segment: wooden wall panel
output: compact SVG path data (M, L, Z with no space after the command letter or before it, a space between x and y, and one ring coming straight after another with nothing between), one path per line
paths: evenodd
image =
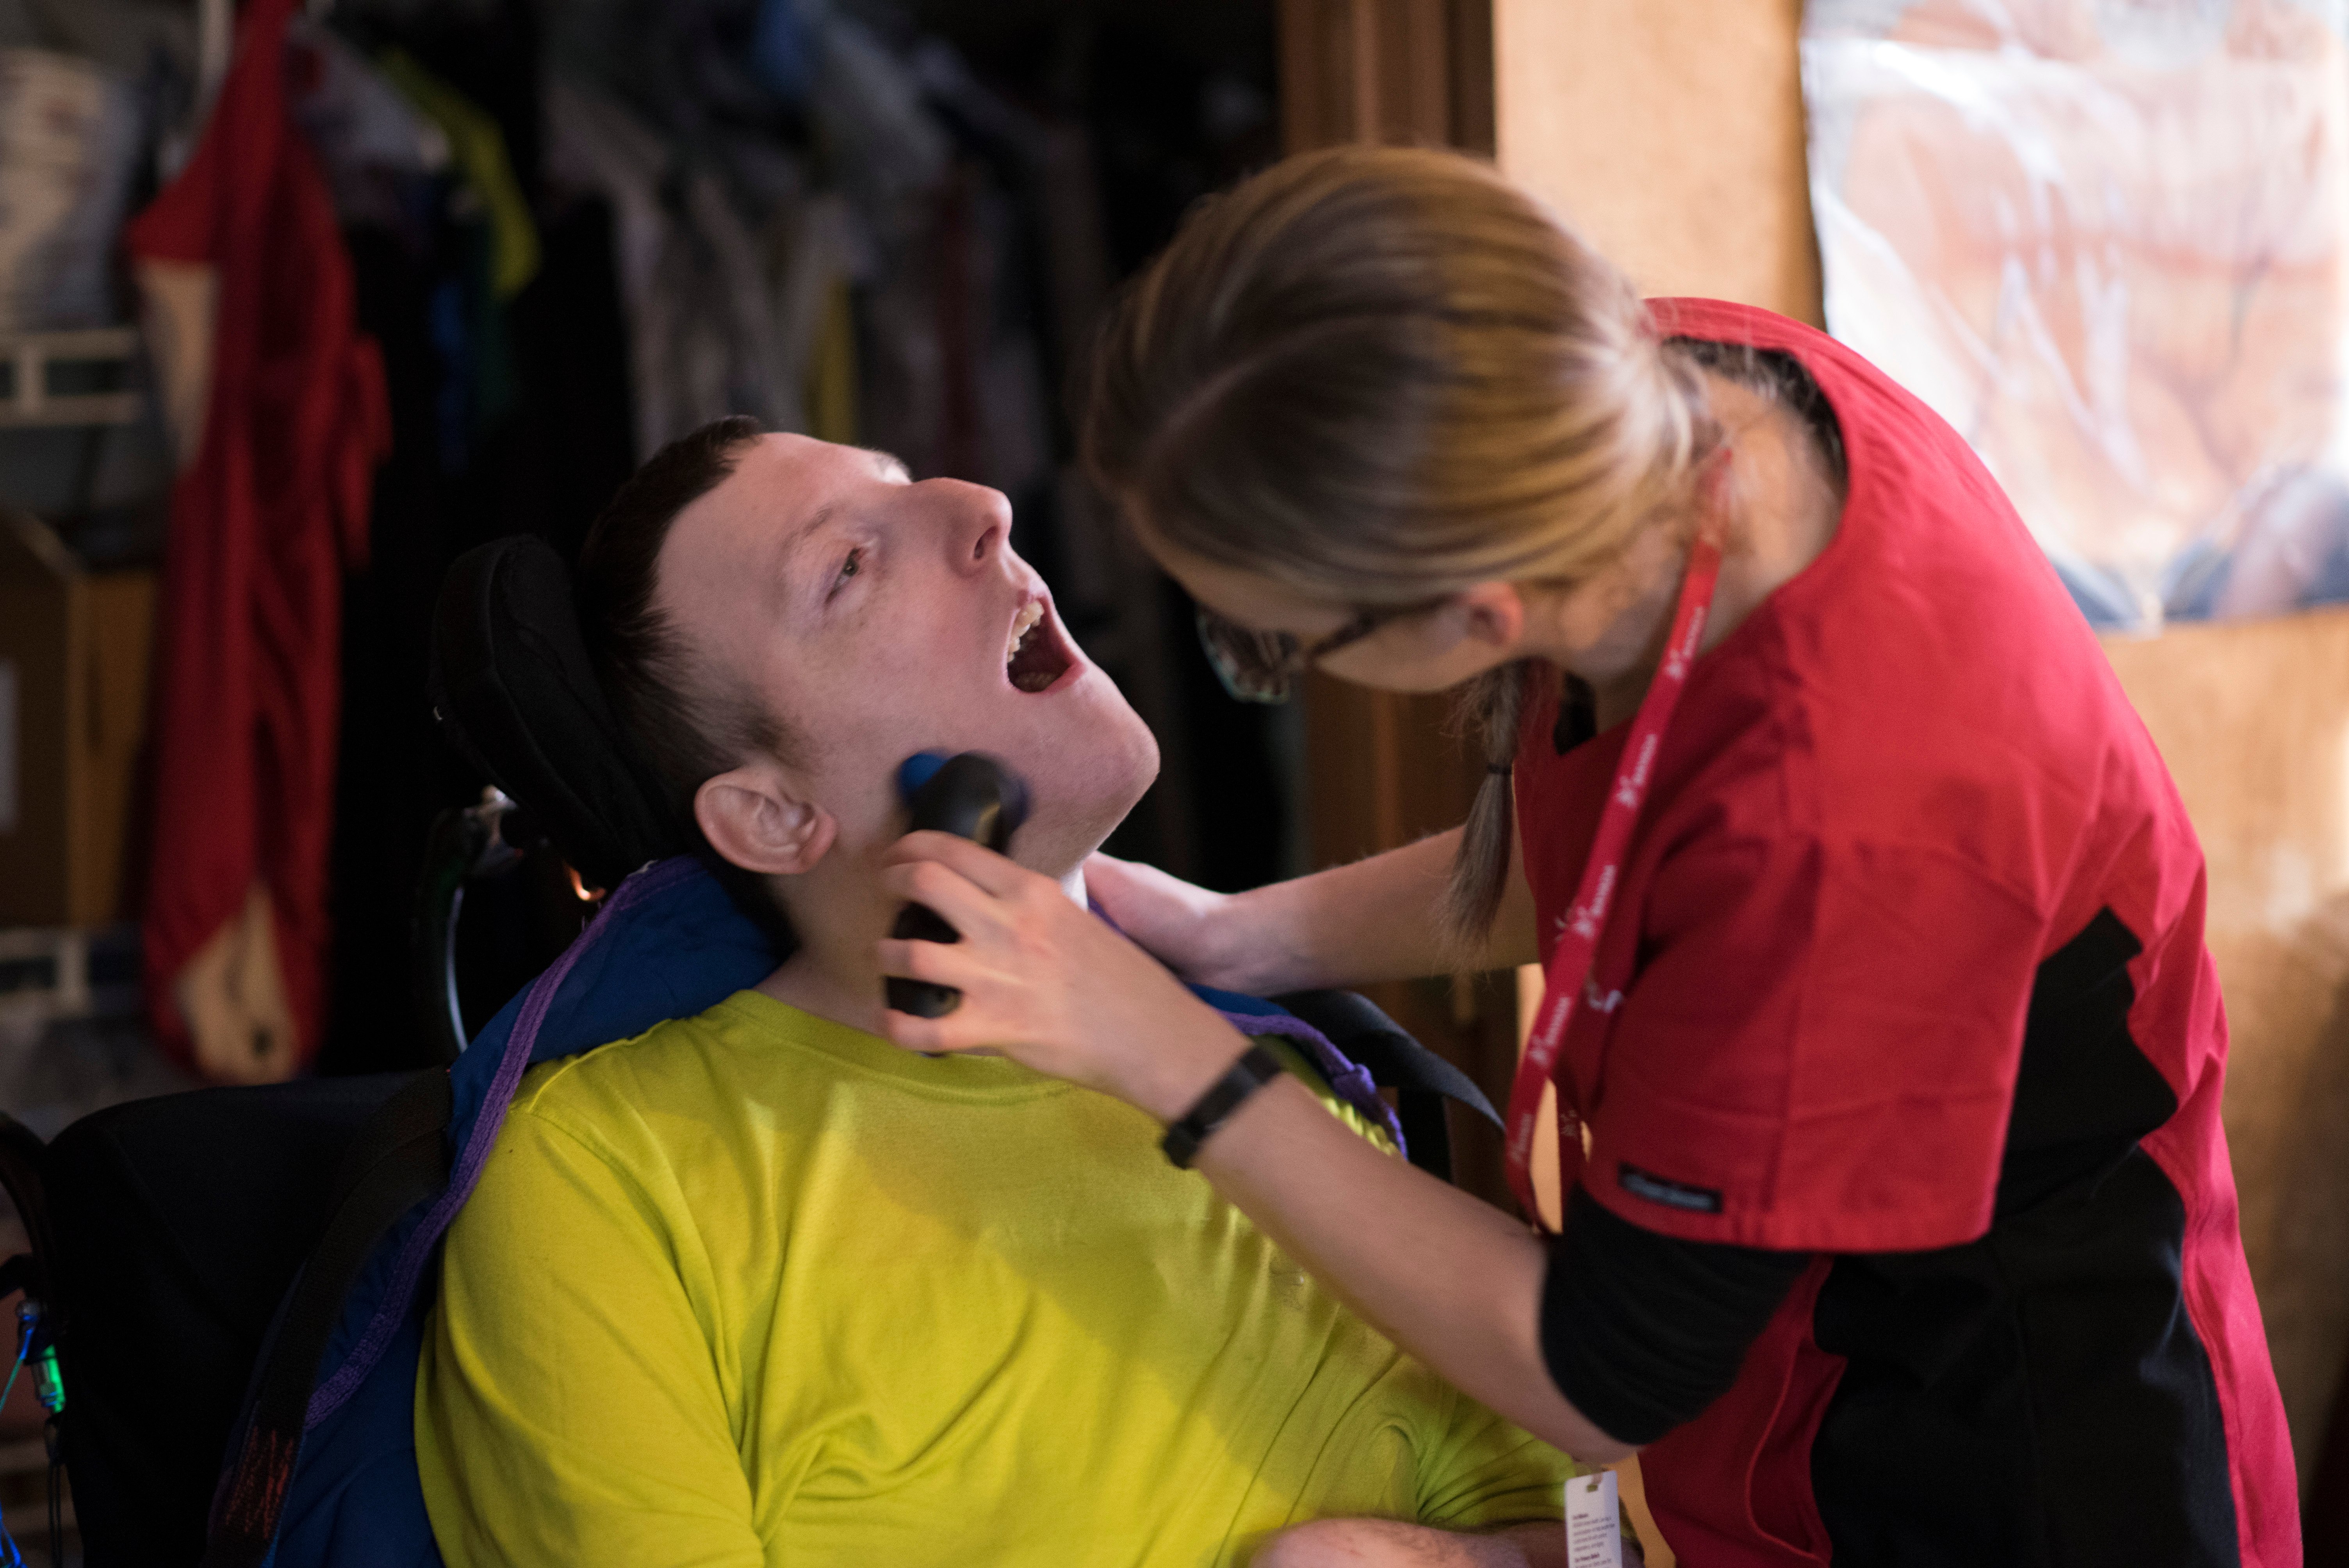
M1553 204L1650 294L1698 294L1756 304L1816 324L1821 320L1818 263L1809 212L1796 43L1800 0L1494 0L1497 152L1502 168Z
M1280 91L1285 148L1290 151L1350 142L1463 147L1490 154L1494 145L1491 0L1283 0L1279 9Z
M2157 638L2110 641L2106 651L2176 780L2210 864L2208 935L2229 1014L2231 1040L2224 1113L2240 1195L2243 1235L2303 1479L2315 1462L2349 1345L2349 610L2332 609L2260 623L2175 627Z

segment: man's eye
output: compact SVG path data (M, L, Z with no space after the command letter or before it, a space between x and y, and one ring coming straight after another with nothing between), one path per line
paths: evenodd
M856 576L861 570L864 552L861 547L851 551L845 558L839 573L839 580L843 581Z

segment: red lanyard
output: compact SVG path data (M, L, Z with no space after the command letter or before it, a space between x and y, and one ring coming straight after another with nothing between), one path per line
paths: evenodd
M1562 921L1547 974L1544 1000L1515 1078L1509 1103L1506 1152L1508 1181L1525 1212L1541 1223L1530 1175L1531 1154L1543 1087L1554 1078L1559 1050L1593 964L1599 941L1621 879L1621 862L1653 772L1654 761L1700 646L1723 559L1719 543L1701 535L1692 544L1665 655L1635 717L1598 827L1576 899ZM1557 1099L1561 1176L1580 1167L1579 1121L1562 1084Z

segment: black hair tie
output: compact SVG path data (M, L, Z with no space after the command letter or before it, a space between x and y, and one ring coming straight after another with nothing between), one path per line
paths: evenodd
M1486 772L1491 775L1507 775L1514 772L1514 763L1504 765L1488 765Z

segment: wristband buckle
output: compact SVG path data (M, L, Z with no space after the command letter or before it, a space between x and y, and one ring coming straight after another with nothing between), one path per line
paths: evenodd
M1188 1170L1206 1141L1260 1088L1280 1076L1284 1069L1278 1060L1262 1043L1251 1042L1248 1049L1201 1096L1187 1113L1168 1126L1160 1144L1166 1157L1177 1169Z

